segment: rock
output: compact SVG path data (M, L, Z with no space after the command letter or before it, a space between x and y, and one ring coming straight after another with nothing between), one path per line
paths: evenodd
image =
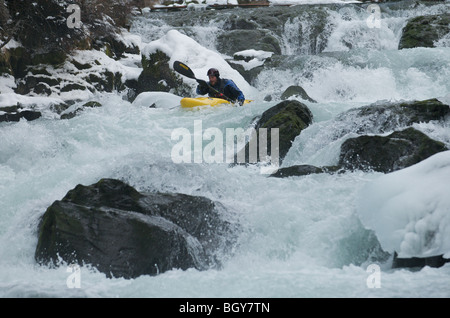
M418 47L435 47L435 43L450 32L450 12L438 15L421 16L410 19L404 29L399 44L399 49L413 48Z
M31 121L39 118L42 116L41 112L29 109L24 109L20 106L13 106L9 107L2 107L0 108L0 112L5 112L2 114L0 114L0 122L16 122L21 121L19 120L23 118L29 121Z
M93 45L93 48L98 50L103 51L111 58L118 60L124 57L124 53L135 54L139 54L140 52L139 48L134 44L128 44L123 41L117 34L108 34L106 35L102 34L102 36L96 39Z
M273 52L277 54L281 54L281 49L280 45L278 41L270 32L271 31L254 29L255 30L242 29L237 30L231 30L225 33L220 34L217 38L219 50L226 54L232 55L236 52L251 49Z
M259 141L260 128L264 128L267 129L267 147L266 151L268 156L272 156L271 149L272 149L271 130L273 128L279 128L279 138L278 143L279 145L278 152L280 164L288 152L294 140L301 132L304 129L312 123L313 116L308 107L299 101L293 100L286 100L265 111L258 120L255 126L257 140ZM240 151L245 151L245 157L242 153L238 153L235 157L235 162L238 162L237 158L245 158L245 162L249 164L249 148L251 141ZM259 148L257 161L264 161L264 158L259 158L260 149Z
M291 146L295 138L307 127L312 123L313 117L312 113L306 105L300 102L294 100L292 101L284 101L264 112L255 127L257 131L261 128L266 128L269 130L272 128L279 128L279 151L280 159L284 158ZM270 139L268 142L268 147L270 150Z
M272 177L277 177L282 178L294 176L303 176L311 174L326 173L334 173L340 170L340 166L318 167L311 165L297 165L278 169L276 172L270 175Z
M371 170L386 173L402 169L415 164L439 152L448 150L444 144L434 140L414 128L410 127L402 131L397 131L385 137L381 136L362 136L346 140L341 147L341 154L339 160L339 165L342 165L345 169L354 170L352 169Z
M142 55L142 62L143 70L138 79L136 95L137 95L143 92L150 91L157 91L168 92L172 89L178 91L182 91L185 86L181 80L170 67L168 63L170 59L166 54L160 51L158 51L148 56Z
M199 270L220 267L222 259L234 244L237 226L227 219L226 211L223 206L206 198L181 194L161 193L141 193L132 187L118 180L110 179L102 179L98 183L88 186L79 185L69 191L62 200L54 202L43 215L39 228L38 241L35 253L36 261L41 264L57 265L62 260L68 263L90 264L109 277L135 278L141 275L155 275L173 269L182 269L195 268Z
M90 101L83 104L83 105L78 107L74 109L66 109L65 111L59 112L58 112L60 115L60 119L71 119L78 115L80 113L87 107L92 108L96 107L100 107L103 105L102 104L96 101Z
M31 65L31 54L24 47L20 47L5 49L5 53L3 58L5 67L9 74L13 75L14 77L18 78L22 77L26 75L28 71L28 66Z
M396 103L380 102L366 106L349 110L337 116L335 121L345 123L343 131L336 134L338 138L350 132L354 132L359 134L374 133L381 133L393 131L402 126L410 126L415 123L428 122L438 120L444 120L447 115L450 114L450 107L436 99L431 99L422 101L413 101Z
M447 259L440 255L428 257L423 257L399 258L397 253L395 251L392 264L392 268L413 268L418 269L422 268L426 266L433 267L440 267L444 265L450 261L450 259Z
M281 98L281 100L285 100L292 96L297 96L307 101L314 103L316 103L317 102L313 99L309 97L309 96L303 88L299 86L290 86L282 93Z

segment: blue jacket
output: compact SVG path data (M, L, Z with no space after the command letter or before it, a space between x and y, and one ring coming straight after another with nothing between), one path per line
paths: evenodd
M244 102L245 98L242 92L236 85L232 80L218 78L216 85L212 86L209 82L208 84L216 90L223 94L230 99L234 101ZM220 95L211 90L207 87L198 85L196 90L197 94L202 95L208 94L211 97L221 98Z

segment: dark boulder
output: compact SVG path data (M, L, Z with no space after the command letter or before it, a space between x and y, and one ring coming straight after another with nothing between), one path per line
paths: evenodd
M278 169L276 172L270 175L272 177L284 178L288 177L297 176L303 176L313 174L328 173L332 174L338 172L341 168L338 166L329 166L319 167L311 165L295 165Z
M362 136L346 140L341 147L341 154L339 160L339 165L349 170L357 169L364 170L372 170L387 173L405 168L415 164L439 152L448 150L446 146L441 142L433 140L423 133L411 127L401 131L397 131L387 136Z
M247 29L239 29L237 30L233 30L220 34L217 38L219 50L227 54L232 55L237 52L249 49L259 50L281 54L281 49L280 44L276 37L272 35L271 31L256 29L251 30Z
M142 275L155 275L173 269L183 269L194 268L202 270L221 266L221 260L234 243L237 225L229 219L223 206L206 198L180 194L158 193L141 193L132 187L118 180L110 179L102 179L98 183L88 186L78 185L61 200L53 203L46 211L39 226L39 236L35 254L36 260L42 264L58 265L61 260L67 263L90 264L109 277L118 277L133 278Z
M299 86L293 85L294 86L290 86L282 93L281 98L283 100L285 100L292 96L299 97L307 101L314 103L316 103L316 101L310 97L309 96L303 88Z
M18 105L19 106L1 107L0 108L0 122L17 122L21 120L22 118L28 120L26 121L31 121L39 118L42 116L41 112L30 109L24 109L22 106Z
M446 116L450 114L450 107L435 98L430 100L401 102L379 102L367 106L351 109L335 117L335 123L341 123L342 129L341 131L336 130L335 135L335 139L340 138L346 134L350 133L365 134L369 133L376 134L397 130L400 127L410 126L416 123L445 120Z
M257 131L261 128L267 128L269 132L273 128L279 128L279 151L280 161L286 156L295 138L306 128L313 122L313 115L307 106L300 102L293 100L286 100L276 105L263 113L261 117L258 121L255 128ZM267 147L271 150L271 141L269 138Z
M426 266L437 268L442 266L449 262L450 262L450 259L442 257L444 255L439 255L428 257L407 257L403 258L398 256L397 252L394 252L392 268L405 268L418 269L422 268Z
M150 91L156 91L169 92L172 88L175 94L181 95L185 95L188 90L180 77L170 68L169 63L170 58L164 53L159 50L148 55L142 54L142 65L143 69L138 79L137 84L136 93L137 95L143 92Z
M288 152L295 138L307 127L312 123L313 115L307 106L300 102L295 100L285 100L265 111L258 120L255 126L256 135L254 137L257 141L258 150L257 151L257 162L265 161L265 158L260 158L261 153L274 157L272 153L272 130L278 127L278 136L274 134L278 139L278 157L280 164ZM235 162L242 163L238 158L245 158L245 163L252 163L250 152L252 140L235 156ZM267 133L267 139L266 149L261 149L262 145L260 135L263 128Z

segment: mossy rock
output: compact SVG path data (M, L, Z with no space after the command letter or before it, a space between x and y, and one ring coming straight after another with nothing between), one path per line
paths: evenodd
M422 16L416 17L408 21L407 25L403 28L403 33L399 43L399 49L413 48L418 47L435 47L434 43L450 32L450 13L446 13L440 15Z
M67 57L67 54L63 51L52 51L54 52L42 53L38 53L33 55L31 59L33 65L37 65L42 64L49 65L58 66L64 63Z
M28 66L32 64L31 60L31 56L27 50L25 48L21 47L17 47L15 48L9 49L9 55L10 53L9 61L11 68L14 77L19 78L23 77L27 74L28 70Z
M10 62L10 55L9 50L0 50L0 75L5 74L13 75L13 73Z
M79 62L75 60L71 60L70 62L79 70L84 70L92 68L92 67L93 66L88 63L84 63L84 64Z
M151 54L148 56L142 55L142 62L143 70L138 79L137 94L148 91L159 91L168 92L173 89L177 94L182 95L189 90L183 83L182 79L170 68L169 63L170 58L164 53L158 50L156 52Z
M82 85L74 83L70 83L61 88L60 92L67 92L75 90L86 90L86 87Z
M90 102L86 102L86 103L82 105L85 107L101 107L102 105L102 104L96 101L88 101Z
M259 146L259 139L260 129L263 128L267 129L267 149L265 149L268 156L274 156L271 152L272 148L272 128L278 128L278 156L280 163L281 163L291 147L294 140L301 132L312 123L313 115L307 106L300 102L295 100L288 100L281 102L263 113L255 126L256 133L256 137L258 141L258 148ZM243 163L238 160L240 158L245 158L245 163L251 163L249 150L252 140L235 156L235 163ZM259 158L261 148L258 152L258 161L265 161L265 158Z

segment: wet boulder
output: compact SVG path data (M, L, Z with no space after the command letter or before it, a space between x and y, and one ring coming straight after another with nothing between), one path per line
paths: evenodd
M445 264L450 262L450 259L444 257L444 255L439 255L427 257L398 257L398 253L394 252L393 260L392 264L392 268L404 268L419 269L425 267L425 266L438 268L444 266Z
M277 151L280 164L291 147L294 140L301 132L312 123L313 117L312 113L306 105L296 100L287 100L281 102L269 109L265 111L257 121L255 128L256 133L253 137L258 147L256 162L266 161L265 158L260 158L261 153L271 156L273 161L272 147ZM253 163L250 155L252 144L252 139L235 157L235 161L240 163L239 158L245 158L245 163ZM274 133L275 138L277 138L278 148L272 145L272 133L274 128L278 128L278 135ZM260 138L261 131L267 132L266 138ZM266 144L260 142L266 140ZM260 149L265 146L266 149Z
M446 117L450 114L450 107L437 99L431 99L419 101L392 102L385 102L381 101L370 105L352 109L336 116L335 123L341 123L342 131L336 131L336 138L339 138L349 133L365 134L369 133L376 134L383 133L396 130L400 127L410 126L416 123L426 123L432 121L444 121Z
M220 267L222 258L229 252L235 242L237 226L223 206L206 198L174 193L142 193L121 181L113 179L103 179L90 186L79 185L69 191L63 199L54 202L46 211L39 226L38 241L35 253L36 261L41 264L58 265L61 260L67 263L90 264L109 277L135 278L141 275L155 275L173 269L182 269L195 268L199 270Z
M410 19L404 28L402 34L399 44L399 49L413 48L418 47L435 47L437 42L450 32L450 13L444 13L446 14L421 16Z
M225 33L219 34L217 38L219 51L231 55L237 52L249 49L261 50L263 51L272 52L276 54L281 54L281 47L279 42L275 36L268 30L256 29L251 30L247 29L238 29L236 30L231 30Z
M173 90L182 95L187 92L182 91L187 89L181 78L170 68L169 63L170 58L166 54L159 50L155 52L143 53L142 56L142 65L143 69L138 79L136 93L137 95L143 92L150 91L157 91L168 92Z
M327 166L319 167L312 165L308 165L297 165L286 167L281 168L277 170L277 171L270 175L270 177L274 177L283 178L297 176L303 176L313 174L327 173L332 174L339 172L341 166Z
M289 86L282 94L280 98L283 100L289 99L291 97L299 97L303 99L304 100L314 103L316 103L316 101L309 96L306 92L301 86L293 85L294 86Z
M423 133L411 127L401 131L396 131L387 136L361 136L354 138L347 139L341 146L341 152L339 160L339 164L346 169L351 170L357 169L362 170L372 170L386 173L391 172L405 168L415 164L439 152L448 150L446 146L441 142L433 140Z

